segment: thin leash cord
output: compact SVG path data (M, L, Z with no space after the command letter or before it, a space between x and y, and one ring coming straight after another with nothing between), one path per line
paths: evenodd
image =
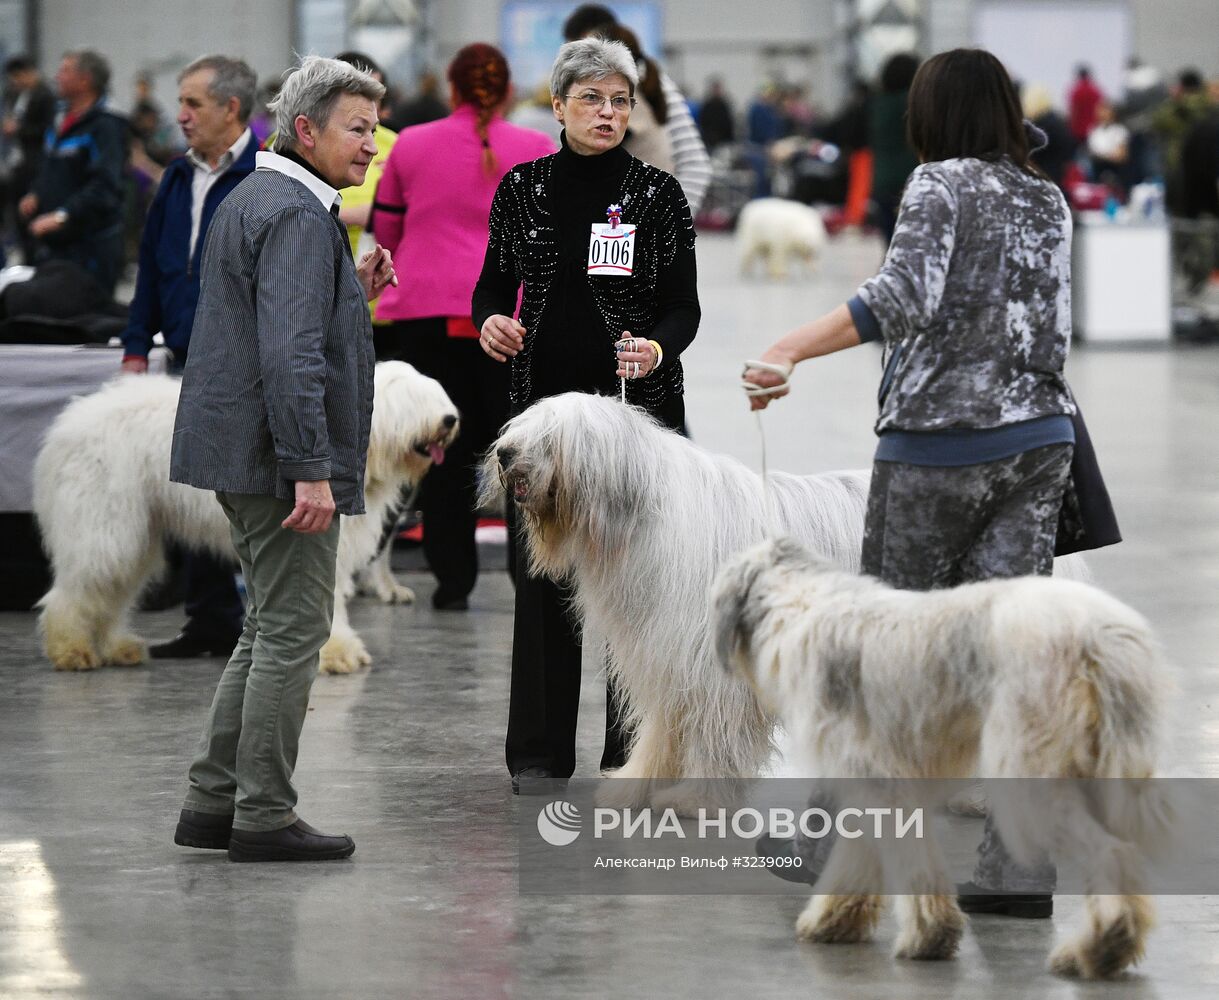
M769 482L768 466L765 430L761 410L754 411L760 443L763 504L772 537L779 537L777 512L774 507L774 500Z
M754 410L760 444L763 505L771 536L776 538L780 535L777 505L769 479L765 429L762 417L762 409ZM749 398L771 395L789 384L792 369L790 365L779 365L756 361L745 361L743 375L751 369L757 369L781 376L783 381L778 387L763 387L742 377L741 384Z

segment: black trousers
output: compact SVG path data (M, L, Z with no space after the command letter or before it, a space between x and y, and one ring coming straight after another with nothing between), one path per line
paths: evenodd
M580 696L582 645L579 627L569 613L570 591L547 578L530 574L522 558L517 570L510 702L505 751L510 774L531 766L547 767L556 777L567 778L574 773L576 734ZM607 706L604 748L600 764L602 770L620 767L625 761L630 736L623 729L619 697L613 685L607 682ZM511 535L521 529L509 500L508 518ZM523 541L516 537L515 550L523 555Z
M188 619L181 632L202 639L232 639L234 645L244 628L244 605L235 584L235 564L217 558L206 552L182 549L182 566L184 589L184 609ZM185 366L187 351L185 346L174 353L169 363L169 373L181 377Z
M182 632L200 638L231 638L235 644L244 627L244 608L234 580L235 566L206 553L184 550L183 555L184 601L187 620Z
M530 575L524 559L525 551L511 500L508 504L510 569L515 564L516 595L509 718L506 742L506 763L512 774L530 766L545 766L557 777L570 777L575 767L575 746L581 671L581 642L578 623L572 621L567 608L570 596L567 590L547 579ZM608 680L605 742L600 766L603 771L624 765L631 736L624 728L620 695ZM665 426L684 434L684 401L680 395L664 403L652 412Z
M377 360L404 360L442 384L460 413L460 432L442 465L434 465L422 482L418 501L424 524L424 554L438 585L434 601L445 602L466 597L475 586L479 567L475 538L478 463L508 417L509 367L485 356L477 339L448 337L446 317L402 321L373 329Z

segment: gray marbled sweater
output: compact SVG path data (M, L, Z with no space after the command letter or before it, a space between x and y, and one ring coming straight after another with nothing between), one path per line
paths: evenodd
M996 161L956 159L925 164L913 171L903 196L896 231L880 273L862 285L857 296L873 313L885 342L885 370L881 385L878 430L933 431L951 428L992 428L1074 410L1062 374L1071 335L1070 264L1071 217L1058 187L1025 173L1007 158Z

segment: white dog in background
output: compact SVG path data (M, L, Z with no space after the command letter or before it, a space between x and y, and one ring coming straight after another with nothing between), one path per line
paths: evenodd
M1047 854L1077 860L1085 876L1087 917L1083 933L1054 952L1050 966L1057 973L1095 979L1115 975L1140 959L1153 915L1142 877L1143 858L1168 832L1172 810L1153 783L1167 683L1156 644L1143 617L1105 593L1083 583L1034 577L989 581L925 594L894 590L871 578L849 574L787 539L762 543L734 559L716 579L713 616L717 655L733 676L747 680L764 707L780 716L793 742L817 763L820 776L881 780L864 786L869 796L900 793L888 779L963 778L979 773L992 778L1127 779L1119 782L1035 789L1023 781L992 800L992 814L1004 844L1026 865ZM900 884L898 957L938 959L953 957L965 922L938 850L929 838L911 846L895 839L880 851L875 840L837 840L812 899L797 921L798 936L820 942L859 941L869 937L882 908L878 885L887 874Z
M129 631L129 612L142 587L164 567L163 546L169 541L236 561L227 520L213 493L169 481L170 453L180 382L165 375L116 378L96 393L72 402L56 419L37 458L34 470L34 508L54 573L53 587L39 602L46 654L57 669L88 670L104 664L131 665L145 660L145 643ZM353 576L375 556L386 509L397 504L402 486L418 482L458 432L457 410L439 383L401 362L386 362L376 365L373 412L365 481L366 515L342 518L337 559L334 616L331 635L321 652L321 670L344 674L372 661L365 646L350 626L345 603L354 591ZM378 582L378 595L388 603L413 601L413 592L389 579Z
M799 202L778 198L762 198L748 202L739 215L736 232L739 264L742 277L749 277L756 261L763 260L772 279L781 280L787 276L789 265L800 261L808 270L825 250L827 235L821 216L815 209Z

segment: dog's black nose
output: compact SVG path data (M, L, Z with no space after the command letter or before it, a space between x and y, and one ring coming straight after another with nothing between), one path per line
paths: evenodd
M497 452L500 465L505 468L510 467L517 453L516 449L509 446L501 446Z
M452 428L457 423L458 417L453 414L446 414L441 421L446 429Z

